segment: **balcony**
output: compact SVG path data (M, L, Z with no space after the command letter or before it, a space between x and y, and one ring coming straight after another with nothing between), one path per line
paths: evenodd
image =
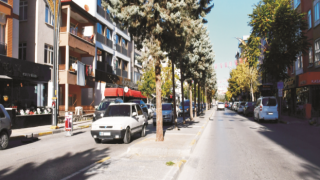
M139 81L141 76L141 74L137 72L134 72L134 83L138 83L136 82Z
M71 27L70 30L70 34L74 35L75 36L84 40L93 44L94 42L93 43L94 35L90 36L92 37L88 36L84 36L84 35L79 33L78 30L78 28L75 28Z
M120 24L117 24L116 27L120 30L126 34L128 34L128 30L126 28L125 30L121 29Z
M0 55L2 55L6 56L7 54L7 47L6 43L4 43L0 42Z
M116 68L118 69L116 69L116 74L117 76L121 76L121 69Z
M122 72L122 77L127 78L128 78L128 72L124 70Z
M97 33L97 39L96 40L111 48L113 47L113 44L111 40L99 33Z
M128 50L127 49L123 47L118 44L116 44L116 50L122 54L126 56L128 56Z
M107 20L112 23L112 21L108 12L104 10L101 6L97 5L97 13L101 16Z
M107 73L113 74L113 71L112 66L107 63L99 61L97 61L97 69L104 72L109 72Z

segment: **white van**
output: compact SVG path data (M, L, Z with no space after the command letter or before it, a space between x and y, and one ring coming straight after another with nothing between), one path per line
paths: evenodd
M0 150L7 148L12 131L11 128L11 119L8 113L5 109L3 105L1 103L0 105Z
M276 122L277 123L279 118L278 109L278 103L276 97L272 96L267 96L269 97L260 97L255 105L254 110L254 120L256 120L259 122L262 120L272 120Z

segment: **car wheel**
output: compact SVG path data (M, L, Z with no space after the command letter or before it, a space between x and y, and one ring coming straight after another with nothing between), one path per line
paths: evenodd
M0 150L6 149L8 145L9 141L9 138L7 133L6 132L2 132L0 135Z
M94 138L96 139L94 139L97 144L100 144L102 141L102 139Z
M146 125L143 125L141 133L141 137L145 137L146 133Z
M131 133L130 128L127 128L125 134L123 141L125 144L126 144L130 143L131 139Z

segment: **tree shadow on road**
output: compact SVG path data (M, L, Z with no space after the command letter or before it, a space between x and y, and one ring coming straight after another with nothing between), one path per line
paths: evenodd
M108 156L108 148L104 148L106 149L100 150L90 149L85 151L74 154L69 152L62 156L52 159L50 159L41 164L35 163L18 164L15 166L8 167L0 170L0 179L6 179L10 180L17 179L61 179L66 177L104 158ZM80 173L77 177L79 179L85 179L89 178L95 174L93 173L89 175ZM107 162L105 165L106 166L110 165ZM6 163L2 161L1 163Z

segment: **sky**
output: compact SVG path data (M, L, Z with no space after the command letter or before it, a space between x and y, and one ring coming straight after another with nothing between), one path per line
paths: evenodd
M249 18L248 14L251 14L253 10L253 6L259 2L259 0L213 0L214 6L212 10L206 17L208 21L207 24L211 42L215 53L215 64L218 68L216 70L218 85L216 86L224 86L224 88L218 88L218 90L224 90L226 91L228 84L226 81L229 78L230 68L224 66L227 61L229 67L229 63L232 62L231 69L236 67L235 64L235 56L238 49L238 40L234 38L237 37L241 38L245 35L250 35L251 27L248 26ZM223 68L219 67L222 62L223 64Z

